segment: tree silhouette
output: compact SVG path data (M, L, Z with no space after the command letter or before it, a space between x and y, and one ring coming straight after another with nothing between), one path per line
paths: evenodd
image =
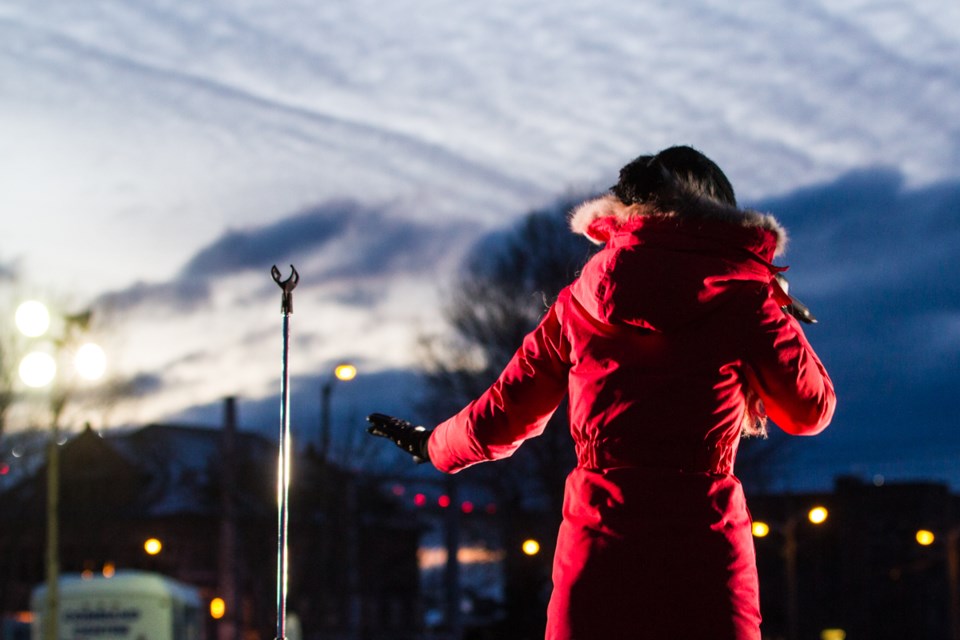
M452 415L491 385L519 347L525 335L534 329L562 288L571 282L592 252L592 244L570 231L565 216L577 201L564 198L545 208L528 213L512 227L484 236L469 253L451 289L445 295L444 315L452 334L424 338L422 362L426 362L427 395L421 413L434 424ZM541 436L529 441L508 460L470 468L460 475L462 481L485 485L495 497L505 555L504 562L506 618L503 622L513 638L542 637L546 598L549 593L550 561L560 519L565 478L576 462L565 406L560 407ZM520 550L520 542L527 537L538 538L544 551L536 558L525 557Z

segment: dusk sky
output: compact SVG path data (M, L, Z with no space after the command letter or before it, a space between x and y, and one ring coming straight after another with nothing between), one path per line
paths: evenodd
M216 425L223 396L241 397L241 427L260 428L275 419L280 359L279 290L270 278L270 266L298 268L291 360L294 422L316 424L318 387L340 360L356 362L361 375L336 389L335 408L342 430L370 411L409 411L418 388L414 374L417 336L445 330L438 306L464 255L476 241L561 198L592 195L614 183L619 168L635 156L675 144L692 144L717 161L729 175L743 204L776 214L792 234L786 258L793 289L821 319L807 334L836 381L839 403L834 423L822 437L795 443L779 487L828 486L835 475L946 480L960 489L960 423L952 410L960 389L960 3L943 0L781 0L649 2L566 0L327 2L105 0L91 2L0 0L0 278L6 300L30 294L69 309L97 309L95 333L108 352L113 379L133 381L137 395L84 416L100 429L173 419Z

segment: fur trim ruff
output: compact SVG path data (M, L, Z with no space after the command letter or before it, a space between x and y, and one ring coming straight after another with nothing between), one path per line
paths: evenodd
M590 235L590 226L595 220L606 217L612 217L622 224L638 216L663 217L667 218L694 217L717 220L745 227L758 227L772 231L777 237L775 257L780 257L785 252L787 243L787 232L773 215L759 212L700 201L693 206L674 207L667 211L663 211L648 204L624 204L615 195L610 194L584 202L573 210L570 217L570 226L573 231L586 237L596 244L602 244L603 240Z

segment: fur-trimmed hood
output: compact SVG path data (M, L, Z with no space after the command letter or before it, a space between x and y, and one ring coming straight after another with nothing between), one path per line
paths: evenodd
M625 205L612 194L583 203L572 212L570 223L573 230L604 246L587 264L572 288L573 295L588 312L603 323L627 324L655 330L668 330L694 320L719 305L730 292L742 290L743 284L753 287L767 287L784 268L775 266L773 260L784 253L787 233L772 215L702 202L669 208L666 212L645 204Z
M573 210L570 217L570 226L573 231L586 237L596 244L602 244L619 228L628 226L631 221L642 217L684 220L711 220L747 228L764 229L774 234L776 242L773 258L777 258L785 253L788 238L786 230L782 226L772 215L750 210L745 210L713 203L699 203L694 207L679 208L675 211L662 212L647 205L639 204L625 205L615 195L610 194L584 202Z

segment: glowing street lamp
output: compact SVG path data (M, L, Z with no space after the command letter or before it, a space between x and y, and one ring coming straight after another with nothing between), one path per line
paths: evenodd
M209 608L211 617L218 620L224 618L226 611L226 603L221 597L216 597L211 600Z
M105 373L107 361L105 353L101 347L95 343L89 342L82 345L76 352L74 358L74 365L77 372L83 380L94 381L101 379Z
M46 306L38 301L32 300L21 303L18 307L15 313L15 322L18 329L23 335L33 338L42 336L46 333L50 325L50 315Z
M774 529L783 535L783 544L782 551L786 566L787 590L787 640L796 640L799 636L799 600L797 566L797 553L798 549L797 528L805 520L816 526L821 525L826 522L829 516L829 510L820 504L808 510L805 514L797 514L792 516L781 526L773 526L763 521L754 521L752 525L752 535L756 538L766 538Z
M808 520L812 523L817 525L821 524L827 520L829 513L825 507L817 506L808 511Z
M75 326L85 327L90 317L89 313L63 317L63 336L52 339L46 349L37 349L27 354L21 361L18 368L19 377L26 386L35 389L54 387L50 397L52 413L50 440L48 444L46 517L47 521L46 562L47 599L45 617L42 626L44 640L56 640L59 635L59 455L59 418L66 399L62 381L58 381L58 360L68 346ZM50 311L40 302L32 300L20 304L15 312L15 323L19 331L28 338L37 339L46 335L51 327ZM84 380L97 380L105 373L106 359L102 349L89 342L76 350L74 363L75 371Z
M933 532L925 529L921 529L916 532L915 538L917 543L922 546L928 546L932 545L935 541L936 537Z
M54 354L44 349L37 349L30 352L21 360L18 371L21 381L29 387L36 389L47 387L53 383L57 377L58 367L57 357L66 345L68 335L58 340L52 340ZM15 313L15 323L22 334L29 338L40 338L47 334L51 325L51 316L46 306L39 301L31 300L20 304ZM104 376L107 362L103 349L95 343L87 342L75 350L73 360L74 370L83 380L96 381ZM66 326L65 331L69 333L72 324L89 320L89 313L64 318Z
M789 519L784 529L785 537L784 553L786 557L788 589L788 609L787 614L788 640L797 640L799 636L799 590L797 568L797 550L798 544L796 536L796 528L803 519L799 516L795 516ZM825 507L819 505L810 509L806 515L806 520L815 525L821 525L827 520L829 513Z
M159 539L155 538L148 538L144 543L144 548L145 552L149 555L154 556L158 555L162 550L162 543Z
M331 434L330 413L330 399L334 386L337 381L347 382L353 380L357 374L357 370L354 365L347 363L341 363L334 368L332 377L325 382L321 388L321 411L320 434L320 456L326 462L329 452Z
M337 366L334 370L334 374L337 379L343 381L349 381L354 379L357 374L357 370L355 366L351 364L345 363Z
M57 369L56 361L52 355L43 351L34 351L29 353L21 360L18 370L21 381L30 388L38 389L46 387L52 383L56 375Z
M950 636L951 640L960 640L960 526L955 526L947 530L936 533L927 529L920 529L915 532L915 540L918 545L925 547L930 547L939 541L945 548L947 576L949 591L949 606Z
M540 550L540 544L537 540L533 539L527 539L522 543L521 548L524 554L528 556L534 556L538 554Z

